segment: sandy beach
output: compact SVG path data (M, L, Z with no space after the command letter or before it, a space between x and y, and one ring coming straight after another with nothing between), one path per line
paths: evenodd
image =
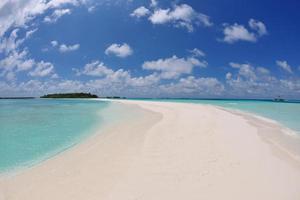
M263 120L238 113L228 111L214 106L183 103L174 103L120 100L112 103L122 104L138 109L142 117L131 119L100 131L90 138L74 147L40 164L25 170L15 175L0 177L0 200L77 200L81 199L90 200L182 200L197 200L201 199L214 200L300 200L300 162L296 147L285 145L281 145L282 135L280 126Z

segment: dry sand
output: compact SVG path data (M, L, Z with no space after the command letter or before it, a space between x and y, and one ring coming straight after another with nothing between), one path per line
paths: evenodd
M300 171L298 155L286 148L279 145L272 135L277 134L281 131L280 127L269 122L227 111L213 106L179 103L172 103L137 101L117 101L132 106L139 106L143 116L133 120L128 120L113 127L106 128L101 134L96 134L82 143L36 166L25 170L15 176L1 176L0 181L0 199L9 200L132 200L197 200L201 199L212 200L300 200Z

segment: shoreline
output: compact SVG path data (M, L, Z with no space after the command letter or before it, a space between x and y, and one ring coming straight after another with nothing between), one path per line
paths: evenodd
M143 117L139 117L106 129L103 134L96 134L76 146L13 177L0 177L0 200L6 199L94 199L202 199L299 199L300 171L299 160L289 157L278 149L275 145L263 140L271 138L268 132L276 130L280 132L277 127L267 126L260 119L255 120L217 107L208 105L162 102L153 102L122 100L108 100L113 102L131 106L141 112Z
M165 99L161 99L164 101L157 101L159 102L180 103L188 103L204 105L209 105L214 106L221 109L229 111L232 111L243 114L250 115L258 119L258 120L262 120L274 123L278 125L282 126L283 129L285 129L286 133L292 135L299 137L300 137L300 129L294 128L286 124L279 119L264 115L264 114L249 110L240 108L229 107L224 105L220 105L212 103L208 103L198 102L198 99L188 99L186 99L191 101L172 101L172 99L169 101ZM201 101L210 100L215 101L222 100L229 101L240 100L244 100L248 101L249 100L253 101L258 101L277 103L275 102L270 100L258 99L199 99ZM137 101L143 101L158 102L154 99L152 100L148 99L144 100L134 99L126 99L124 100ZM294 104L295 103L300 103L297 101L293 102L283 102L286 103L290 103ZM237 104L233 102L232 102L232 104Z
M7 178L13 177L28 171L33 170L46 162L51 162L51 160L64 155L85 144L91 142L94 138L101 137L98 135L105 134L111 132L114 126L118 127L122 126L128 122L133 121L143 114L140 109L136 106L127 105L125 106L115 102L114 105L110 105L100 112L98 117L102 117L102 121L100 125L96 124L89 128L90 130L83 136L74 140L72 144L60 149L59 151L55 150L42 157L35 160L30 161L22 166L13 168L2 172L0 172L0 181ZM117 112L125 112L129 110L129 108L133 116L123 115L127 118L126 120L122 119L122 115L115 118L115 114L110 114ZM94 101L96 99L89 99ZM108 101L111 103L113 102Z
M283 152L290 157L289 161L296 165L300 168L300 138L297 131L285 126L279 122L275 120L268 118L249 112L233 109L225 108L217 106L217 108L233 114L238 115L242 117L250 124L254 125L258 130L258 134L264 142L269 143L272 147L276 146L275 150L279 150ZM287 160L286 156L282 156Z

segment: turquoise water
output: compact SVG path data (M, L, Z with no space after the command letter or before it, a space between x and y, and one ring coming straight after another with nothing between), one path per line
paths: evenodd
M30 100L0 100L0 172L4 172L30 166L50 157L72 146L90 135L94 129L102 126L118 118L122 119L129 118L129 115L133 115L134 111L129 112L116 106L110 107L109 111L106 109L110 103L102 101L78 100L73 100L35 99ZM278 103L269 101L247 100L202 100L180 99L137 99L139 100L162 101L209 104L237 110L245 111L275 120L283 125L292 129L300 134L300 103ZM128 115L124 116L124 113L128 113Z
M83 138L89 136L94 128L101 126L103 121L99 113L108 106L108 102L84 100L68 100L36 99L30 100L0 100L0 172L9 171L13 169L29 166L33 164L56 154L73 145Z
M160 101L193 103L202 104L208 104L220 106L226 108L248 112L264 117L274 120L287 127L293 130L298 134L300 134L300 101L288 102L276 102L264 100L210 100L188 99L140 99L143 100Z

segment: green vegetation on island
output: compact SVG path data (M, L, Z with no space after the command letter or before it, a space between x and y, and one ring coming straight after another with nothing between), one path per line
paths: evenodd
M104 98L111 99L126 99L126 97L112 96L108 96Z
M54 94L49 94L39 97L42 98L98 98L98 96L94 94L88 93L58 93Z

